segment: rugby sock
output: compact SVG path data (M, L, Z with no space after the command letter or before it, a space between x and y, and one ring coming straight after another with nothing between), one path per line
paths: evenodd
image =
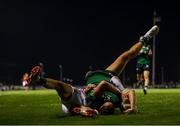
M124 86L122 84L119 80L119 78L118 80L116 76L113 76L110 81L118 88L121 92L125 90Z

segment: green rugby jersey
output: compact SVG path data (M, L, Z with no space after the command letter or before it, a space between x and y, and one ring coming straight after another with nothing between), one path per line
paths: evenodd
M98 70L96 71L90 72L85 79L85 85L92 84L97 84L95 85L99 84L102 80L108 81L106 82L110 82L110 78L111 79L113 75L107 71L102 70Z
M110 83L110 81L113 76L113 74L107 71L100 70L92 72L88 75L87 76L85 80L85 85L91 84L95 84L97 85L103 80L104 80ZM114 94L108 91L105 91L105 92L102 97L105 101L110 101L114 103L115 103L119 102L119 98ZM86 96L87 94L87 98L90 97L94 97L93 93L93 89L91 89L87 92Z
M148 54L151 48L150 45L145 45L147 46L144 45L138 54L136 58L137 60L137 64L150 64L150 60L151 62L149 55ZM141 52L143 53L140 53Z

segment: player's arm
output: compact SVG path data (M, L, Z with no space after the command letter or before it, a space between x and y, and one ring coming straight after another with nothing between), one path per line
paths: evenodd
M128 104L129 106L127 109L122 112L127 113L131 113L136 112L136 100L135 91L133 90L127 90L123 92L122 95L122 99L124 104Z
M85 94L91 89L95 88L97 86L94 84L89 84L83 89L83 93L85 93Z
M95 96L101 96L105 91L109 91L113 93L119 97L121 100L121 94L120 90L108 82L104 80L102 81L94 88L93 93Z

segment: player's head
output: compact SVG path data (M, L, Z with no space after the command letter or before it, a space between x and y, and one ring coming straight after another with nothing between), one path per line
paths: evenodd
M106 102L100 107L99 111L101 114L106 115L113 114L114 113L114 109L113 104L112 102Z

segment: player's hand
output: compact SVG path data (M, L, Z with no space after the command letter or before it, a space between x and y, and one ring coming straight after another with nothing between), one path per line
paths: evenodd
M91 89L96 87L96 85L94 84L88 84L83 90L84 93L86 93Z

